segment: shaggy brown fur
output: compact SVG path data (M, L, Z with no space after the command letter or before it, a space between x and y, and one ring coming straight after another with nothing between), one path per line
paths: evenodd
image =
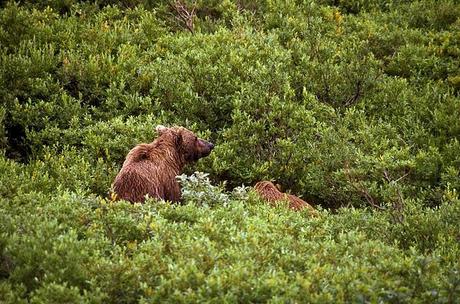
M188 163L193 162L205 156L209 155L214 146L213 144L199 138L192 132L182 127L175 127L169 128L160 125L156 129L160 136L150 144L140 144L133 148L128 154L119 173L116 177L112 187L118 199L123 199L132 202L143 202L147 194L151 197L167 200L175 202L180 200L181 195L179 185L175 177L181 174L183 167Z
M254 188L261 198L268 202L272 205L276 205L277 202L284 201L289 201L289 208L297 211L302 209L307 208L314 212L316 215L316 210L309 204L298 197L293 195L284 193L279 190L272 182L268 181L261 181L256 184Z

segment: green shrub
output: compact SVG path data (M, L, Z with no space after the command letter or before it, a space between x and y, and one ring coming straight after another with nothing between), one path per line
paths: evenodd
M448 202L439 210L412 210L405 215L406 224L395 224L390 214L343 208L336 216L321 211L321 218L312 218L306 213L293 212L284 207L272 208L251 196L244 201L232 200L230 204L201 207L194 204L176 205L149 200L143 205L121 202L115 203L68 194L52 197L36 195L18 195L15 204L8 208L2 203L2 214L8 210L9 218L2 221L2 225L10 226L3 235L2 257L7 259L12 267L6 269L9 284L1 284L5 297L41 302L46 299L116 303L163 301L197 301L225 299L232 301L261 301L290 300L315 302L330 301L357 301L362 298L371 301L443 301L457 297L460 291L455 275L458 268L457 222L459 199ZM25 221L31 215L26 211L34 206L36 210L33 220ZM431 230L419 230L429 226Z
M458 79L460 72L459 8L455 1L212 1L162 1L140 0L112 1L40 0L2 3L0 14L0 303L44 303L259 302L409 302L454 303L460 296L459 231L460 143ZM184 126L217 144L211 155L186 168L180 178L184 199L179 205L150 199L144 205L112 200L106 194L127 153L137 144L154 141L156 124ZM275 180L284 190L311 202L320 212L314 219L306 212L293 212L284 206L272 208L247 187L260 180Z
M97 159L106 167L98 174L108 176L91 189L100 195L110 187L110 180L126 154L136 143L152 140L150 124L162 123L185 125L217 142L218 147L211 157L188 169L209 172L211 177L232 187L242 183L251 184L262 178L278 180L285 188L325 206L336 207L349 203L358 206L368 202L362 193L368 193L378 201L388 200L391 192L383 175L386 171L395 180L411 171L398 185L405 196L416 196L428 205L437 205L442 191L446 185L441 176L456 184L457 177L450 175L454 152L433 146L456 145L449 140L456 135L457 98L449 88L457 72L456 36L449 32L424 33L424 29L407 28L409 5L393 3L384 12L368 7L365 13L351 16L339 10L316 3L278 3L238 4L196 3L198 30L192 35L169 25L168 18L175 14L166 3L159 3L152 12L148 3L113 6L101 2L99 6L69 2L70 11L62 16L44 2L35 6L7 5L2 11L2 41L8 46L2 52L2 94L6 102L2 111L3 146L7 157L22 161L43 160L49 150L63 151L71 147L92 159L83 161L91 168ZM12 24L20 28L20 36L11 33ZM352 178L346 175L346 166L350 166ZM436 111L429 110L435 99ZM426 8L431 11L436 6L432 3ZM445 81L447 85L441 85L433 80ZM388 163L398 157L397 164ZM422 164L429 160L430 166Z
M222 189L218 187L212 185L208 177L207 178L208 174L200 172L196 172L190 176L183 174L177 177L179 183L181 187L182 196L182 200L199 205L207 206L218 205L216 204L224 205L228 203L229 199L228 195L222 193Z

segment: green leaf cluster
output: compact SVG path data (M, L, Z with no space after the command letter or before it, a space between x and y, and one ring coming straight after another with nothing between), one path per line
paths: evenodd
M0 11L0 303L127 303L176 302L423 302L454 303L459 297L459 282L460 94L460 7L457 1L268 0L180 1L127 0L121 1L42 0L38 1L2 1ZM180 179L185 192L182 206L150 200L143 206L106 200L108 190L128 151L137 143L153 141L157 124L185 126L217 145L211 155L188 167ZM305 213L293 213L283 207L270 208L246 188L261 180L275 180L286 192L298 195L320 210L320 217L312 219Z

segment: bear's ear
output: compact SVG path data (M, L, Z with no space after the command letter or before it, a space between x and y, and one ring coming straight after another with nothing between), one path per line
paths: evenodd
M174 132L175 140L176 147L178 147L178 148L182 146L183 141L182 132L179 130Z
M158 135L162 135L163 134L167 131L168 131L168 128L162 125L158 125L155 129L158 134Z
M278 183L276 183L274 184L278 191L282 192L282 186Z

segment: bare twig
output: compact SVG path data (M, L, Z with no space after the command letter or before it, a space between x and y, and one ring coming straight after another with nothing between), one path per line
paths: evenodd
M191 7L187 7L185 3L181 0L176 0L170 3L170 7L175 11L177 15L175 16L177 20L185 25L186 28L192 33L194 33L194 20L196 16L196 2L194 1Z
M397 199L393 202L393 209L394 211L393 216L396 222L402 223L404 219L402 212L404 204L404 200L401 192L399 188L396 188ZM410 174L410 170L396 180L392 180L387 170L384 170L384 177L386 181L390 184L395 184L400 181L406 177Z
M401 223L403 222L404 218L402 214L403 207L404 201L401 193L399 189L397 187L396 189L397 199L392 202L393 211L392 214L393 217L396 222ZM392 180L387 170L384 170L384 178L389 184L393 184L394 185L399 181L409 174L410 173L407 173L396 180Z
M354 104L354 103L358 101L358 100L361 96L361 90L362 82L360 79L358 82L357 80L355 91L353 95L346 100L345 99L344 106L347 107Z
M378 202L369 192L362 184L361 182L357 182L355 178L351 176L350 170L347 162L345 165L345 174L350 184L361 196L365 198L368 203L368 204L377 209L381 210L385 210L385 208L381 206Z

